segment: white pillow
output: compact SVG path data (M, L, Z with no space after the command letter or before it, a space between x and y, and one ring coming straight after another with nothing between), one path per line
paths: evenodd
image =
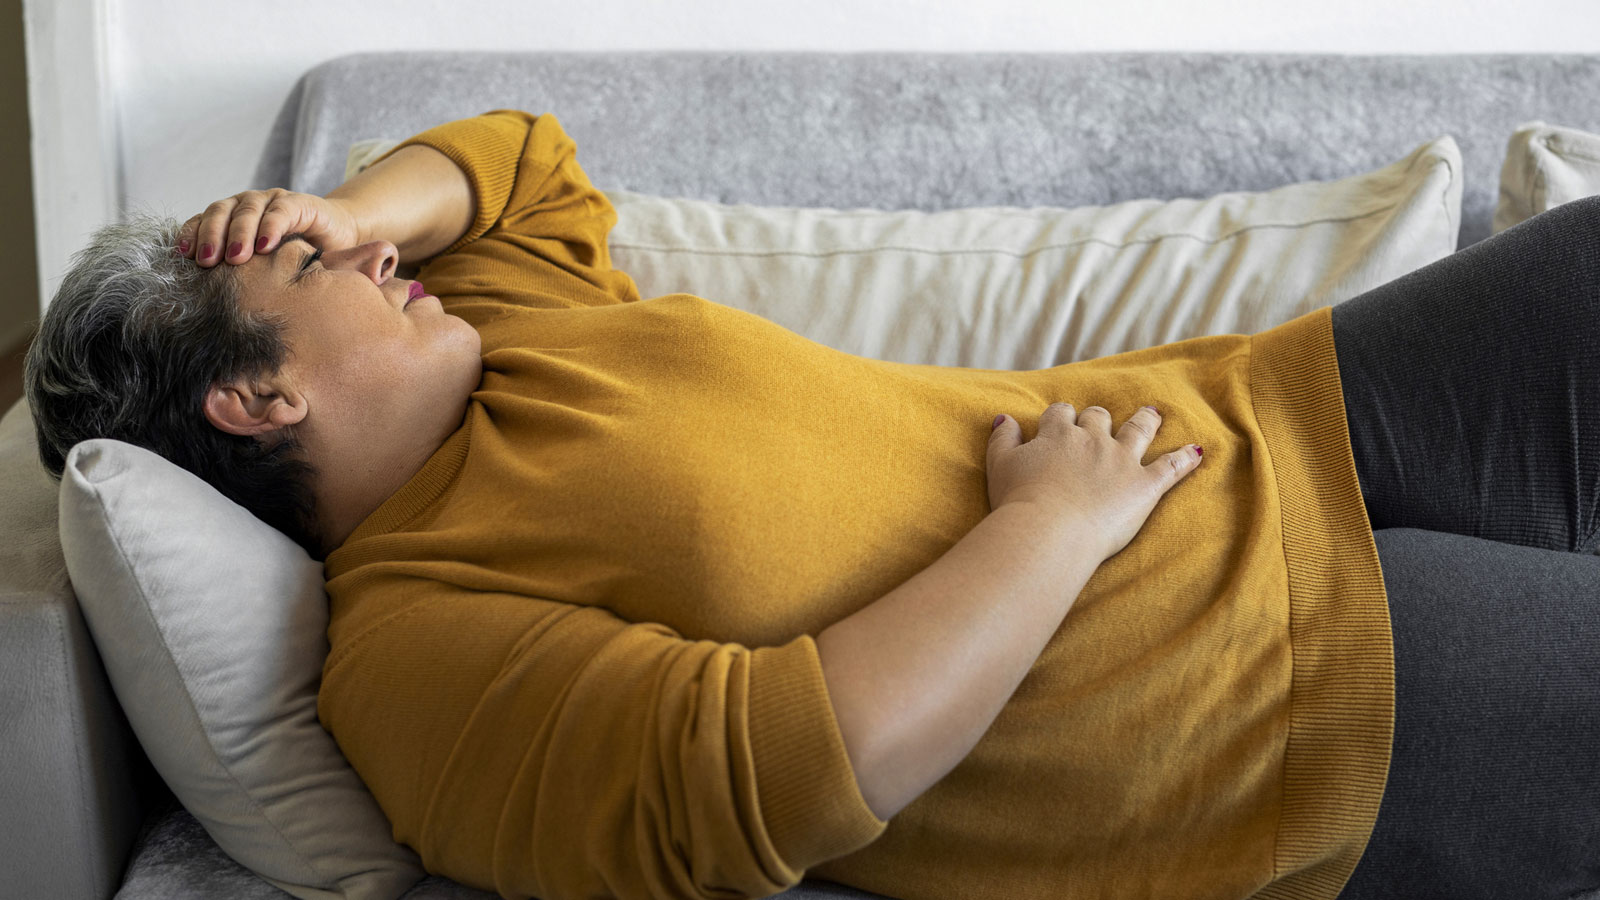
M752 312L826 345L860 355L904 362L1002 369L1041 368L1204 335L1261 332L1323 305L1341 302L1454 252L1460 223L1462 160L1454 139L1443 135L1383 169L1334 181L1301 183L1257 193L1224 193L1207 199L1145 200L1078 209L989 207L932 212L762 207L607 191L620 219L609 235L613 264L633 277L645 297L684 291ZM353 175L396 142L370 139L351 146L346 172Z
M414 852L392 840L391 824L316 717L317 690L326 654L328 613L322 567L291 541L193 475L146 449L104 438L80 443L69 452L60 486L59 529L70 580L119 702L152 763L176 796L226 853L273 884L301 899L395 900L424 875Z
M1519 125L1509 141L1500 176L1499 191L1492 229L1497 233L1533 216L1565 203L1600 193L1600 135L1533 120Z

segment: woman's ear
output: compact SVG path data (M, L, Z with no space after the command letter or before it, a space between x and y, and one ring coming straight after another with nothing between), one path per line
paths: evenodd
M255 436L272 432L302 422L310 409L305 395L267 380L239 377L231 380L214 382L207 391L204 402L204 412L209 422L220 431L242 436Z

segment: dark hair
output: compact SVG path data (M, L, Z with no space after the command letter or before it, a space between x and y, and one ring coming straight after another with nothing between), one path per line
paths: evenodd
M177 251L178 220L136 212L125 223L102 226L76 255L45 313L25 360L24 381L35 424L41 462L59 480L68 451L79 441L107 437L144 447L187 469L319 558L323 555L311 486L312 470L291 430L273 444L217 430L205 417L202 402L215 381L276 373L288 355L279 318L247 314L239 307L240 283L234 265L223 263L206 270Z

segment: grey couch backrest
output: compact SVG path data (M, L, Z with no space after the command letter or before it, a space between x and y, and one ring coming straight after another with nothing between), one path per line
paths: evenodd
M554 113L578 145L578 158L597 187L771 205L940 209L977 205L1082 205L1269 189L1297 181L1334 179L1381 167L1441 133L1455 136L1465 161L1461 246L1488 237L1505 144L1517 124L1532 119L1600 132L1600 55L1369 56L1248 54L1016 54L673 52L480 53L383 53L355 54L318 65L301 79L283 107L253 184L324 193L341 182L346 148L356 139L405 137L438 123L502 107Z

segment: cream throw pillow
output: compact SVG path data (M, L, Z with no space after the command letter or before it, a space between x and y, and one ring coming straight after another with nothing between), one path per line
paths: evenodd
M1565 203L1600 193L1600 135L1535 120L1519 125L1509 141L1500 176L1498 199L1493 222L1493 232L1497 233L1533 216Z
M321 566L290 540L195 476L146 449L102 438L79 443L69 452L59 490L59 528L68 574L118 700L152 763L175 795L230 857L301 900L395 900L425 874L413 851L393 841L389 820L316 717L317 692L327 649L328 610Z
M1451 136L1441 136L1382 169L1334 181L1300 183L1263 192L1227 193L1204 199L1143 200L1075 209L986 207L938 211L765 207L607 191L620 219L610 235L613 264L633 277L645 297L684 291L757 314L819 342L859 355L904 362L1003 369L1041 368L1205 335L1260 332L1321 306L1341 302L1455 251L1462 191L1460 151ZM395 142L375 139L352 146L347 169L352 175Z

